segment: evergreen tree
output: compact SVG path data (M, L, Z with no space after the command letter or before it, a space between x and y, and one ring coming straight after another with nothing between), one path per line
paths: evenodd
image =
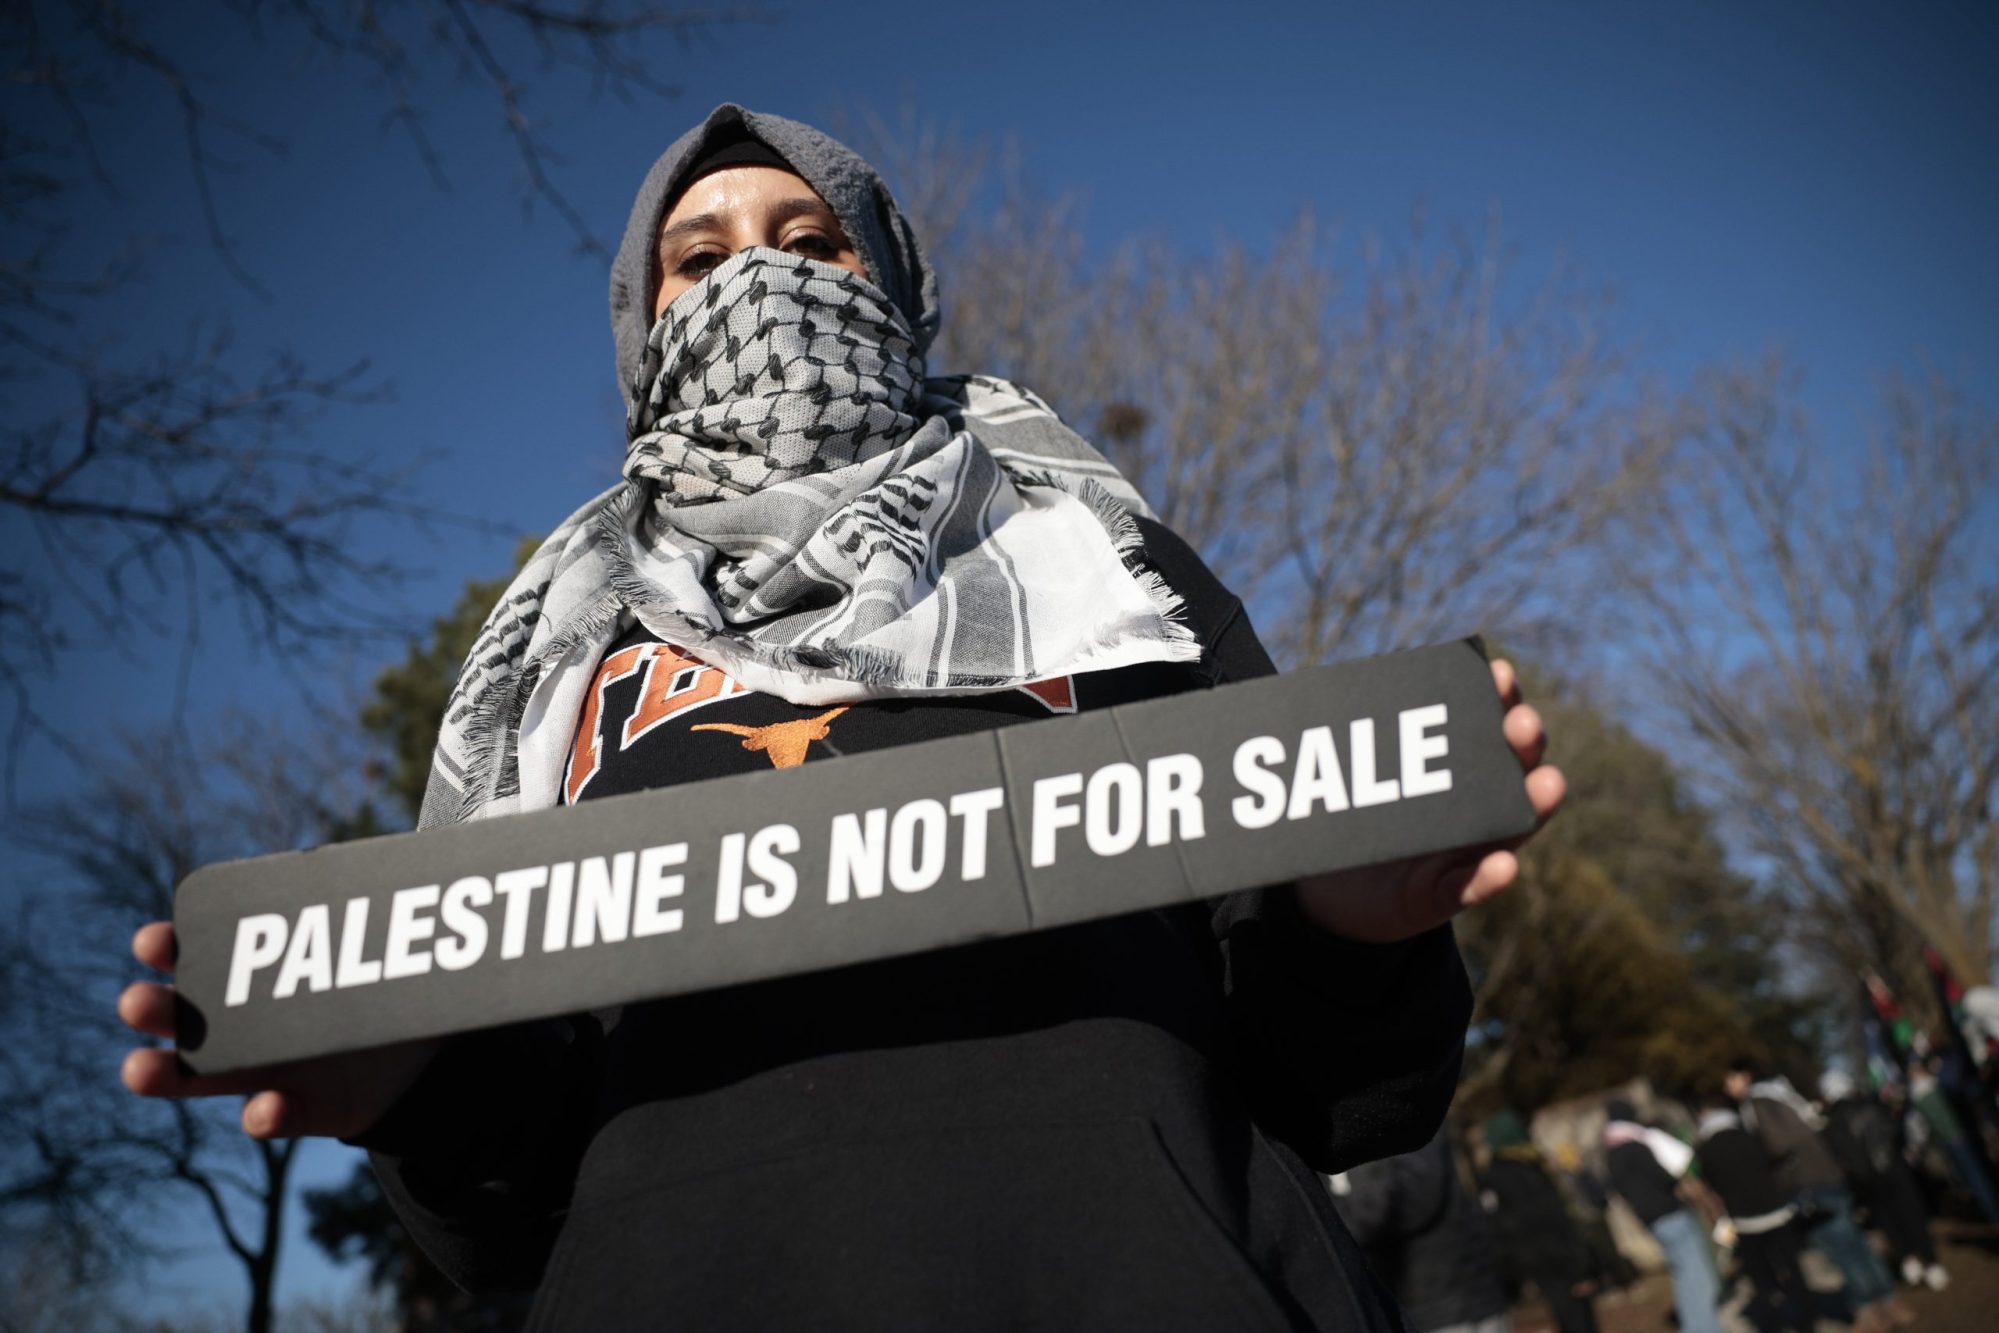
M492 580L469 580L451 609L433 622L428 639L411 645L403 661L378 673L360 718L363 729L382 747L384 765L378 787L391 804L390 819L412 827L420 811L432 754L447 703L462 664L486 618L513 578L511 574ZM514 567L518 572L539 544L539 539L527 538L516 549Z

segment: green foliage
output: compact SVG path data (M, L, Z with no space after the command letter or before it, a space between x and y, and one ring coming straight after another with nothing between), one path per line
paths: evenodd
M433 749L442 717L462 664L487 616L513 578L511 574L496 579L469 581L450 611L434 620L428 640L413 642L403 662L385 669L374 680L372 696L361 715L362 726L388 752L381 787L402 817L413 824L421 807ZM516 572L539 546L539 539L525 538L515 550Z
M1778 958L1789 910L1729 867L1707 812L1686 797L1667 757L1586 703L1576 702L1549 709L1557 759L1570 778L1572 795L1563 815L1544 835L1536 854L1546 861L1575 856L1591 858L1685 954L1695 983L1727 998L1740 1011L1765 1055L1782 1063L1809 1058L1801 1028L1808 1004L1785 991Z

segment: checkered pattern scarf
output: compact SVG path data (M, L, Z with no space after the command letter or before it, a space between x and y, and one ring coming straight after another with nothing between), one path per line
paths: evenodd
M555 785L548 774L523 774L516 734L559 674L591 671L625 618L727 672L744 686L803 704L1001 690L1048 677L1199 656L1199 642L1177 621L1178 597L1142 564L1135 515L1149 512L1125 478L1030 392L989 377L927 379L906 319L874 283L838 267L755 247L738 253L673 302L651 331L632 388L625 480L569 517L528 561L484 625L447 709L421 822L426 826L538 807Z

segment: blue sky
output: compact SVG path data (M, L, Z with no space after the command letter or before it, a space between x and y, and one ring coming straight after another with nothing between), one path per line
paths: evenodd
M1949 11L1818 4L1613 7L1549 3L1339 6L1009 5L998 20L972 8L863 2L833 8L799 4L784 21L719 29L684 55L662 42L662 73L684 88L678 100L625 107L547 83L533 101L568 160L559 178L601 235L616 237L635 182L665 142L720 99L819 121L873 107L893 117L905 102L973 138L1015 138L1043 189L1085 193L1089 234L1102 247L1140 231L1197 251L1225 232L1256 243L1310 208L1348 234L1399 233L1419 202L1437 225L1480 226L1495 208L1529 271L1561 258L1618 296L1620 331L1645 367L1667 375L1781 346L1805 369L1814 414L1835 431L1864 411L1881 371L1932 363L1990 402L1999 370L1999 172L1999 95L1989 77L1999 22ZM232 149L244 169L219 178L221 211L244 264L273 295L259 302L236 285L201 242L174 120L142 85L106 145L121 194L86 218L82 238L108 247L166 232L179 237L105 332L141 346L222 314L246 349L283 344L328 368L368 358L393 401L329 418L319 436L329 451L448 455L420 486L432 500L526 531L542 531L614 476L620 440L599 260L575 257L569 231L543 207L523 220L515 161L490 104L444 73L429 84L431 123L452 187L439 192L354 67L330 69L219 22L194 58L226 77L238 112L285 135L285 157ZM454 539L410 550L412 609L441 605L463 579L499 568L511 543Z
M1225 233L1257 243L1309 208L1349 233L1398 233L1419 201L1437 224L1479 227L1495 207L1529 269L1564 257L1588 280L1618 294L1618 330L1644 366L1677 379L1702 364L1785 348L1807 374L1807 405L1834 440L1852 435L1882 371L1934 364L1990 407L1999 397L1999 22L1990 6L1697 2L1637 6L1550 2L1254 5L1018 3L988 7L856 0L777 6L779 20L718 29L686 50L657 42L658 72L683 90L673 101L595 102L554 75L530 102L566 156L558 178L602 236L616 237L632 190L659 149L720 99L820 122L869 108L893 118L905 103L971 138L1017 139L1032 179L1046 191L1084 191L1094 246L1142 231L1195 254ZM81 252L164 238L146 281L123 294L97 333L139 349L225 316L246 352L281 344L327 367L366 358L394 392L388 402L336 412L313 433L312 447L391 458L440 451L415 497L524 532L544 530L614 477L621 443L600 260L575 257L570 232L543 207L523 218L516 165L490 102L443 70L424 89L452 188L439 191L358 70L303 58L278 31L261 47L225 18L174 32L173 47L213 76L235 113L284 137L285 156L231 148L243 167L217 180L224 225L271 299L250 297L202 242L176 125L165 97L138 80L116 86L100 123L117 194L89 193L74 242ZM132 644L76 652L46 700L60 715L130 726L160 716L169 699ZM512 543L500 535L424 541L392 529L367 534L413 573L403 604L413 616L444 607L463 581L502 569ZM282 708L285 691L212 616L194 700ZM283 1280L295 1292L340 1281L298 1235ZM325 664L328 679L351 681L377 663L364 656ZM187 1283L234 1282L219 1262L176 1270ZM344 1157L328 1149L308 1175L338 1174Z

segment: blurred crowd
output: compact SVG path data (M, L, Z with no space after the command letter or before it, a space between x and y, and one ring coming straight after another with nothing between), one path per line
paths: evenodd
M1445 1126L1424 1148L1328 1178L1337 1208L1419 1333L1504 1333L1519 1295L1531 1287L1564 1333L1596 1330L1596 1300L1636 1282L1642 1266L1670 1273L1677 1323L1683 1333L1720 1333L1723 1307L1737 1307L1756 1329L1811 1331L1822 1318L1877 1333L1915 1322L1897 1284L1943 1290L1951 1280L1935 1245L1932 1219L1947 1213L1989 1225L1999 1219L1999 994L1952 996L1946 1030L1932 1037L1904 1029L1870 1045L1865 1074L1826 1069L1809 1092L1747 1057L1717 1072L1711 1087L1686 1101L1660 1097L1643 1081L1540 1111L1529 1121L1503 1108L1474 1126ZM1839 1291L1814 1291L1805 1276L1806 1251L1815 1251L1839 1277Z

